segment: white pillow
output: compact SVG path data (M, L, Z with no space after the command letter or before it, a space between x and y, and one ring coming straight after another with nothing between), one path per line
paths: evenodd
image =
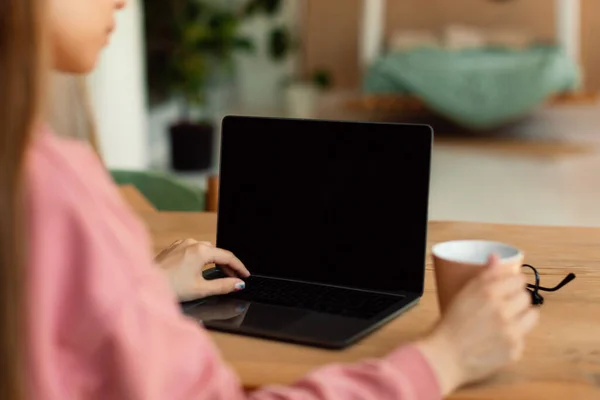
M450 50L458 50L482 48L486 46L487 42L485 33L481 30L476 28L463 25L450 25L444 29L444 47Z
M490 29L487 35L487 41L489 45L515 49L523 49L529 47L534 42L534 38L529 34L522 30L506 28L501 28L499 29Z
M433 32L424 30L421 31L417 30L408 30L404 31L396 31L390 38L388 45L388 50L392 52L401 51L407 51L415 48L426 47L440 47L440 40Z

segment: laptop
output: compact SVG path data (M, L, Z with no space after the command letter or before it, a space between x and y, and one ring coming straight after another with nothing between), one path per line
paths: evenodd
M433 132L429 126L422 125L228 116L223 119L220 164L220 180L216 245L233 252L243 261L252 274L244 290L209 300L188 303L183 306L184 313L202 322L208 329L333 349L341 349L351 345L415 305L423 295L424 285L430 173ZM218 266L206 273L207 280L224 276Z

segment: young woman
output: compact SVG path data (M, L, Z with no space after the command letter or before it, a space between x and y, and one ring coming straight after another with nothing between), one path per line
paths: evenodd
M125 0L3 0L0 9L0 243L0 398L10 400L33 399L138 399L149 400L220 399L224 400L307 399L438 399L467 383L480 380L521 357L525 337L537 321L538 313L530 307L522 275L505 271L493 257L488 267L460 293L447 314L424 339L401 347L383 358L350 365L331 365L315 371L290 387L267 387L245 394L235 373L227 367L203 327L181 315L176 298L187 299L242 289L247 270L232 253L189 239L174 243L154 261L146 231L130 213L95 154L82 144L59 139L43 125L44 84L49 68L78 75L92 70L114 27L114 13L125 6ZM229 265L232 277L212 283L199 279L201 267L212 262Z

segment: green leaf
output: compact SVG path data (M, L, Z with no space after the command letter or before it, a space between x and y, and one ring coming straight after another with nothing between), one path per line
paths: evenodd
M229 32L233 29L237 29L237 20L235 16L231 13L227 12L217 12L209 18L209 26L211 30L218 32Z
M313 81L320 89L325 90L331 87L333 83L333 80L331 74L328 70L322 69L317 69L313 74Z
M275 15L280 9L283 2L282 0L251 0L246 3L243 13L246 16L251 16L262 12L270 16Z
M253 15L259 11L260 10L260 6L259 1L253 0L247 2L242 12L242 15L249 17Z
M272 58L277 61L281 61L287 56L291 49L292 45L292 41L291 36L287 28L281 26L275 28L271 31L269 43L269 52Z
M254 43L250 38L244 37L236 37L234 40L234 44L235 48L246 51L250 52L254 52L256 49L256 47Z
M184 45L187 44L193 45L195 42L206 40L211 37L211 33L207 26L201 24L193 24L185 26L182 34L182 38Z
M206 11L207 13L207 8L205 4L201 1L195 0L187 0L184 4L182 12L177 16L181 19L188 22L191 21L195 21L199 19Z
M144 0L145 13L147 17L145 23L148 57L148 78L151 92L158 98L163 93L177 94L180 98L193 103L201 103L210 78L217 68L222 71L234 68L232 55L237 51L255 51L255 44L251 38L240 35L239 27L245 15L240 10L225 6L216 0ZM281 5L281 1L252 0L246 3L244 12L249 13L255 12L264 13L275 11ZM151 60L164 60L161 64Z
M263 8L268 15L272 15L276 14L279 10L281 6L282 2L281 0L263 0Z

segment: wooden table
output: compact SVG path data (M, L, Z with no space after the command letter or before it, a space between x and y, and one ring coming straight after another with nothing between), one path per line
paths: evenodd
M529 337L527 350L523 360L485 383L458 391L452 399L600 399L600 229L518 226L449 222L430 222L428 249L435 243L452 239L483 238L511 243L526 251L526 261L540 269L542 285L553 286L571 271L577 273L577 279L556 293L544 294L546 302L542 307L541 323ZM239 374L244 385L250 389L267 384L289 384L315 368L334 362L353 362L366 358L382 356L397 347L425 333L438 317L431 261L427 265L425 294L419 305L354 346L344 351L329 351L221 333L211 334L227 360ZM178 238L191 237L203 240L215 241L216 215L206 213L166 213L146 212L140 214L147 224L159 250Z
M155 208L134 185L123 185L119 186L119 190L124 199L127 201L136 212L154 212L158 211Z

